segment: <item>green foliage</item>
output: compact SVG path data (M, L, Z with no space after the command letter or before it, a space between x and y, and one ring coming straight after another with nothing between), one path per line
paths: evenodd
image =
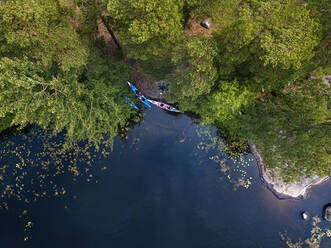
M232 25L227 27L219 33L216 37L219 44L220 50L220 56L218 56L219 64L219 69L220 73L223 77L230 74L234 73L239 65L248 62L246 61L252 62L258 58L253 55L259 53L259 49L258 44L254 42L260 31L262 27L259 23L255 21L253 10L247 5L242 5L238 10L238 17L235 22L232 23Z
M79 20L78 25L78 33L89 39L93 40L96 36L97 35L98 21L100 19L101 11L100 9L96 7L96 1L94 0L80 0L77 5L79 6L79 15L75 18Z
M13 116L14 115L8 114L7 113L4 117L0 117L0 133L4 130L10 127L11 125L12 120Z
M123 64L115 63L108 59L93 61L84 76L84 79L78 80L77 75L73 72L66 72L60 73L48 79L42 76L46 73L26 59L22 60L16 59L2 58L0 61L0 97L2 104L0 110L0 115L3 117L8 113L16 114L12 122L18 125L25 126L31 123L35 123L44 128L52 128L56 134L64 129L67 131L67 139L70 143L85 139L97 143L101 141L105 134L109 134L111 138L110 143L117 132L118 124L123 124L130 114L130 110L126 104L122 100L121 93L124 89L128 74Z
M30 0L24 1L14 0L0 1L0 56L13 57L20 57L25 56L36 63L40 63L40 66L51 67L55 65L65 72L73 68L78 68L86 63L87 55L87 50L77 34L73 31L69 23L62 14L62 10L55 0Z
M196 38L188 39L186 42L175 47L172 59L175 68L171 77L171 85L173 97L176 97L177 100L188 98L191 100L195 100L200 95L209 93L217 77L217 71L214 65L214 59L217 54L217 46L213 39L194 37Z
M242 73L243 69L248 74L259 74L258 79L275 69L277 72L287 69L294 68L297 70L304 64L314 56L314 49L318 44L320 37L320 26L316 20L311 17L309 10L295 1L288 0L279 2L260 1L246 1L251 3L249 4L242 3L237 9L237 17L233 23L222 30L216 36L219 44L220 50L219 62L220 66L220 72L223 77L227 75Z
M212 54L201 60L197 55L189 56L188 44L203 40L201 37L188 38L176 46L172 59L175 66L170 83L172 100L178 101L182 109L190 110L200 115L204 122L216 125L227 141L242 147L243 141L248 140L255 142L265 158L268 166L279 171L284 180L289 181L299 180L301 176L311 176L316 174L322 176L330 174L330 124L330 101L328 88L319 81L311 81L303 83L303 78L312 73L318 78L329 73L327 32L330 22L325 11L327 8L324 2L310 6L302 5L300 1L293 0L275 1L253 0L241 2L234 7L226 1L213 1L214 11L210 10L205 1L194 1L186 4L191 14L191 18L202 16L208 13L219 27L212 38L205 39L210 43L208 53ZM227 13L231 13L223 24L212 15L221 9L215 6L227 6ZM208 73L200 74L200 67L209 68L201 71ZM202 46L194 46L194 48L200 52ZM266 93L260 93L262 88ZM321 20L322 26L317 22ZM216 53L212 53L212 48Z
M129 56L135 58L145 60L154 56L166 57L166 53L171 50L172 46L181 38L182 34L181 32L183 24L182 0L166 0L162 1L152 0L129 0L124 3L119 0L111 0L113 1L103 0L107 5L107 9L110 15L115 30L119 33L121 41L127 46Z
M203 121L209 124L229 122L232 124L231 122L234 116L236 116L242 109L242 107L247 105L251 98L251 92L245 86L241 86L237 80L231 82L225 81L219 81L219 88L207 97L205 101L201 101L200 109L200 113Z
M172 64L171 63L168 59L159 59L156 57L154 57L147 60L138 60L138 63L144 74L145 73L151 75L156 79L154 80L164 80L173 70L174 69Z
M301 5L300 6L298 1L288 0L285 1L277 2L263 1L253 1L259 6L257 14L263 25L263 30L260 37L261 47L266 53L262 56L265 65L270 64L273 66L279 65L283 68L287 69L293 66L297 69L301 67L303 61L311 59L314 55L313 49L318 45L319 37L319 32L320 26L309 14L309 10Z
M285 180L291 181L303 176L330 174L330 89L319 81L321 77L331 73L329 61L330 53L329 31L331 26L328 1L318 1L308 0L305 4L299 0L268 1L264 0L164 0L129 0L124 2L119 0L103 0L103 7L97 5L94 0L67 1L63 0L7 0L0 3L0 130L10 123L22 126L35 123L45 128L51 128L56 132L66 129L68 143L83 139L98 143L108 132L111 141L116 134L119 125L123 127L132 110L123 100L128 74L125 65L100 55L96 47L102 48L104 43L97 41L97 23L101 16L107 21L122 43L127 57L137 59L144 70L159 79L168 78L170 86L169 100L178 102L182 110L190 110L199 115L205 123L216 125L229 142L242 145L246 139L255 142L266 159L267 165L280 171ZM197 22L208 17L213 23L212 34L208 33L191 37L184 32L185 22L190 18ZM313 74L318 80L314 81L302 80Z
M235 154L242 153L243 150L247 150L247 146L245 141L245 137L243 137L241 131L242 121L240 117L244 108L252 102L252 93L246 85L239 83L236 79L232 81L219 81L217 89L213 90L213 92L207 96L199 98L199 103L193 108L195 112L198 112L203 122L207 124L215 125L218 129L219 133L227 144L227 149L229 154Z
M331 128L329 121L331 117L330 106L330 89L321 82L316 80L303 83L298 82L287 89L284 93L278 92L277 96L273 97L262 102L257 102L256 105L247 109L247 113L240 118L242 124L241 131L246 138L256 143L264 156L268 167L273 168L280 171L282 178L286 181L299 181L301 176L309 176L316 175L323 176L331 174L330 167L331 155L329 147L331 147Z
M216 30L221 30L226 27L232 24L236 19L235 13L238 5L243 1L239 0L185 0L184 4L184 8L188 13L189 16L198 20L202 20L205 18L209 18L212 20L212 24Z
M111 144L119 126L124 124L132 111L123 100L123 93L128 90L125 83L128 78L128 72L124 64L116 62L105 56L100 56L100 52L95 47L94 39L96 32L96 24L100 14L93 1L89 0L83 1L27 0L29 1L9 0L0 2L0 56L0 98L2 103L0 107L0 118L7 118L11 116L10 123L22 127L31 124L37 124L43 128L50 128L56 133L66 130L66 138L68 144L87 139L90 142L97 144L108 134L108 143ZM79 3L79 11L76 9ZM90 38L86 39L87 34Z

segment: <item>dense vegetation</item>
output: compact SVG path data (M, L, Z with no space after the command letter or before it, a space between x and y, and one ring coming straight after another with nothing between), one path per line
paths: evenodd
M98 20L96 8L91 3L75 2L68 6L66 1L42 0L34 0L20 1L10 0L0 2L0 97L1 101L0 114L2 121L1 129L9 125L16 125L23 127L29 124L37 124L44 128L51 128L56 133L66 129L68 143L86 139L97 144L106 134L110 134L109 143L116 134L119 125L124 125L132 111L123 100L124 92L127 88L125 83L128 78L128 72L124 62L116 62L109 56L103 55L102 50L97 48L98 40L94 39ZM79 3L80 11L74 11ZM80 20L77 26L73 26L77 21Z
M114 137L119 126L124 125L132 111L123 100L123 95L128 93L124 82L128 77L128 67L124 62L115 60L113 54L104 54L104 42L97 38L97 22L101 19L116 32L123 47L123 57L137 60L143 70L157 78L167 79L170 85L168 100L177 103L182 110L197 113L203 122L217 126L225 139L240 151L248 139L256 144L265 158L268 166L279 171L284 179L290 181L297 180L300 176L331 175L331 139L330 86L321 80L323 76L331 74L329 61L331 20L329 0L280 0L276 1L258 0L144 0L110 0L97 1L93 0L68 1L56 0L0 0L0 130L11 125L24 126L35 123L58 132L65 128L69 142L85 139L98 143L107 133ZM204 29L198 24L206 18L211 22L211 29Z

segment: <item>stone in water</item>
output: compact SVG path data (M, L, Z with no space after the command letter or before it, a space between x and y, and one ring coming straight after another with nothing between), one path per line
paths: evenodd
M331 222L331 203L330 203L326 205L325 205L324 209L323 213L324 211L323 215L324 219Z
M304 211L304 212L301 213L301 216L303 220L307 220L309 217L308 213Z

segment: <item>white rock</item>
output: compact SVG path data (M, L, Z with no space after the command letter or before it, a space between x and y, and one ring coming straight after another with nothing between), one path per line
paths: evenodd
M207 20L206 20L202 22L201 25L202 26L207 29L211 28L210 27L210 22Z
M301 215L302 219L307 220L309 217L308 213L304 211L304 212L301 213Z
M263 159L256 148L257 147L253 144L249 142L248 143L251 151L254 155L256 159L259 166L261 176L264 181L267 185L269 189L275 193L279 198L292 198L307 197L307 190L311 187L318 184L324 182L330 178L326 177L321 178L316 175L310 178L306 178L302 177L300 182L291 183L291 184L286 183L280 179L279 173L276 170L272 171L266 168Z
M328 85L326 86L330 87L331 75L326 75L328 76L324 76L322 79L325 85Z

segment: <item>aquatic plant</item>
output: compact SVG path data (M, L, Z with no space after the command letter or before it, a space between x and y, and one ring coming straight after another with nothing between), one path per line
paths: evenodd
M53 135L51 130L45 131L35 127L30 133L14 138L7 138L0 142L0 210L8 210L13 202L20 201L21 213L18 213L18 217L26 223L24 229L25 235L24 240L26 241L31 238L31 231L33 227L33 221L30 219L28 209L30 203L37 202L42 199L49 199L55 197L72 198L72 194L67 183L60 179L67 176L73 180L65 180L68 182L73 182L98 183L98 178L94 175L97 170L105 171L108 166L98 167L93 167L97 160L101 158L106 157L110 154L111 149L105 140L98 150L92 143L84 142L77 143L69 148L67 148L63 132L56 136Z
M252 177L249 176L247 170L250 165L250 162L254 160L245 156L244 152L235 152L227 146L223 139L213 132L211 128L207 126L202 127L198 127L196 131L201 140L197 147L197 149L204 151L209 154L210 153L209 159L216 163L218 163L221 169L220 169L230 183L232 183L234 191L235 191L242 187L243 188L248 189L252 182Z
M283 233L280 233L280 236L283 241L285 241L286 245L290 248L301 248L305 247L310 248L319 248L321 243L323 239L331 237L331 230L327 228L322 228L318 225L321 221L321 219L317 216L316 216L312 218L312 228L310 232L310 237L309 237L303 242L300 238L297 242L293 243L292 239L288 236L287 232Z

